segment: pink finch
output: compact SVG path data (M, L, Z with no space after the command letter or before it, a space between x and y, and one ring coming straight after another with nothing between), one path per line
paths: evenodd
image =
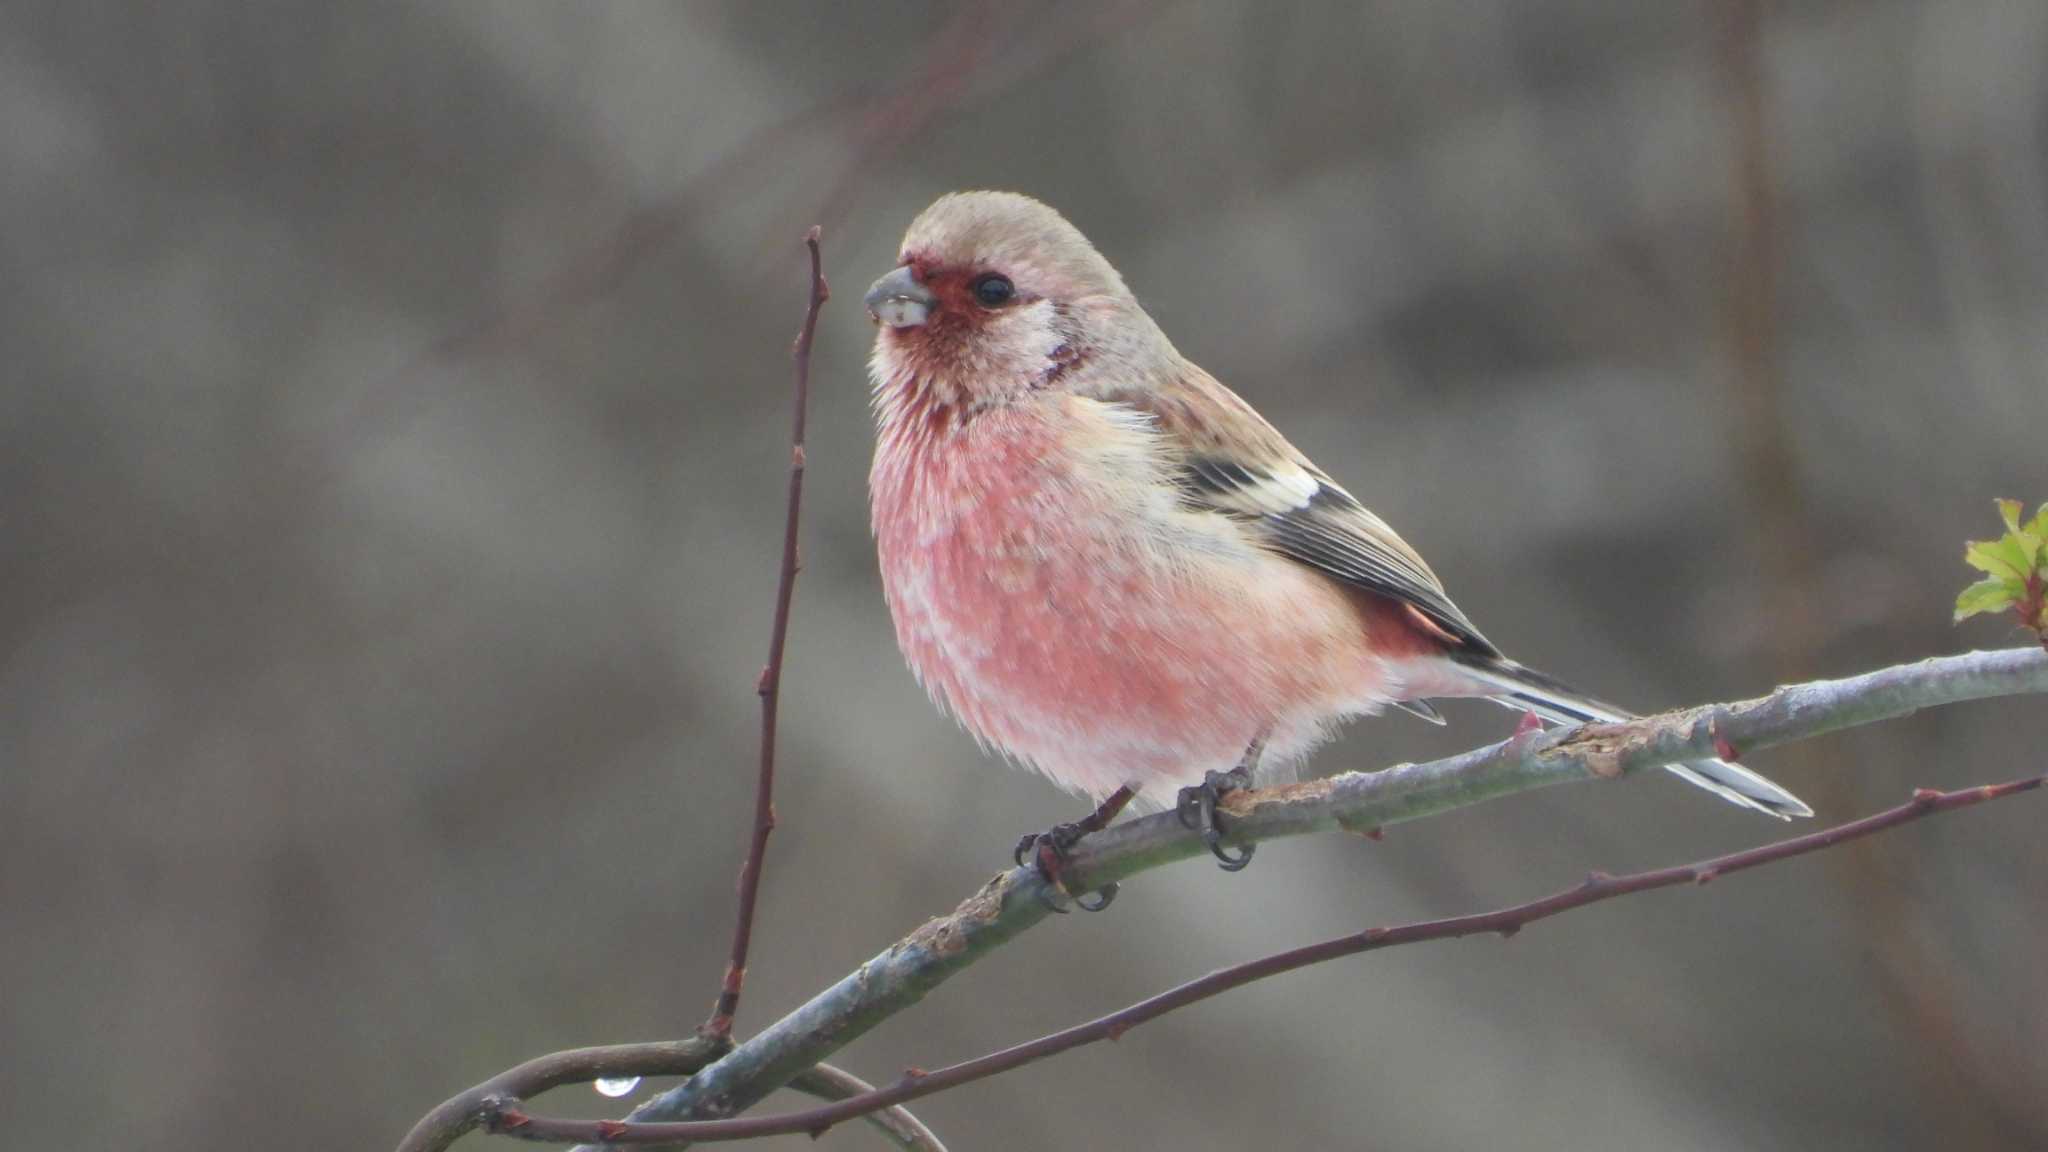
M880 326L870 364L879 434L871 472L871 507L884 587L900 648L922 685L977 737L1069 789L1101 800L1125 785L1154 805L1197 792L1212 849L1216 791L1248 783L1251 769L1289 768L1343 720L1397 706L1441 723L1427 699L1483 696L1559 723L1627 717L1505 657L1456 606L1421 556L1231 391L1181 355L1091 243L1054 209L1019 194L969 191L940 198L909 226L896 266L865 297ZM1732 802L1776 817L1811 815L1804 803L1766 779L1732 763L1710 760L1668 765L1669 771Z

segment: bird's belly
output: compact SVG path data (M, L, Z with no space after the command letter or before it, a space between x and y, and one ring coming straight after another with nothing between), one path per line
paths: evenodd
M1271 761L1281 764L1307 750L1331 720L1372 707L1386 685L1385 670L1364 642L1362 618L1353 599L1305 570L1253 550L1176 540L1132 509L1072 478L1027 467L996 470L958 486L921 484L896 496L920 507L881 508L889 489L877 484L877 536L885 588L901 649L922 683L980 739L1036 767L1063 786L1098 797L1127 782L1141 785L1141 797L1157 804L1208 770L1228 768L1264 733ZM940 492L975 494L972 500L948 501Z

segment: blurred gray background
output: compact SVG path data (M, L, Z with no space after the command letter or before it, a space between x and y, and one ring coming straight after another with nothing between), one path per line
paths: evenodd
M787 454L788 344L802 311L802 229L821 221L835 297L818 336L805 547L785 690L783 780L742 1031L756 1029L985 880L1019 834L1077 814L1079 802L993 761L930 708L895 655L865 523L867 284L921 206L954 187L1013 187L1057 204L1116 262L1168 332L1403 531L1492 637L1529 662L1643 708L1754 694L1778 682L2022 639L1998 623L1948 624L1962 539L1992 532L1994 495L2048 499L2048 5L2011 2L1774 4L1748 33L1733 3L1537 2L1242 6L1143 2L1110 5L10 4L0 11L0 1110L19 1146L387 1148L431 1104L505 1066L559 1046L681 1035L705 1015L723 963L747 805ZM2026 1148L2048 1141L2048 845L2039 801L2018 801L1711 886L1600 906L1519 936L1407 948L1268 982L1093 1048L919 1105L954 1148ZM1078 1020L1224 963L1376 922L1479 910L1578 880L1758 844L1782 831L1662 778L1501 801L1365 841L1332 836L1269 846L1242 876L1187 864L1137 880L1110 914L1051 921L841 1054L871 1079L963 1058ZM2042 771L2038 701L1951 708L1753 761L1841 820L1934 787ZM1357 725L1315 761L1324 772L1451 752L1507 733L1509 715L1473 704L1441 732L1398 716ZM546 1097L547 1109L598 1115L606 1103L582 1087ZM822 1146L875 1147L856 1124Z

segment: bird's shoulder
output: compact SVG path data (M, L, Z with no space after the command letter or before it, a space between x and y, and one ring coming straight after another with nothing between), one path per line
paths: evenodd
M1423 557L1389 525L1313 462L1241 397L1201 368L1189 364L1171 377L1148 387L1106 391L1100 398L1146 417L1187 505L1241 521L1266 548L1360 589L1411 605L1454 645L1491 652L1494 648L1451 600Z

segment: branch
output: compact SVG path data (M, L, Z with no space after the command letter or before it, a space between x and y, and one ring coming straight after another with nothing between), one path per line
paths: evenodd
M938 1137L911 1113L899 1106L890 1106L877 1111L863 1110L862 1116L904 1152L947 1152ZM789 1087L819 1098L837 1102L875 1094L878 1090L863 1080L831 1065L821 1064L793 1079Z
M701 1034L682 1041L604 1046L566 1050L533 1059L509 1069L440 1104L419 1121L398 1146L398 1152L440 1152L509 1102L525 1099L566 1084L587 1082L600 1078L691 1074L731 1050L731 1040Z
M1781 688L1758 700L1693 708L1614 725L1591 725L1524 735L1450 758L1227 796L1222 805L1234 843L1248 843L1330 829L1366 832L1500 797L1569 781L1612 777L1671 762L1753 751L1971 699L2048 692L2048 651L2030 648L1942 657L1853 677ZM1049 914L1046 900L1057 895L1031 867L1001 873L947 916L933 919L687 1081L635 1108L633 1121L735 1116ZM1080 844L1064 873L1074 891L1087 890L1208 851L1169 811L1113 827Z
M1115 1012L1011 1048L929 1073L911 1072L892 1085L829 1105L782 1116L674 1123L585 1122L536 1117L508 1109L491 1117L492 1131L546 1143L591 1140L634 1145L741 1139L792 1133L819 1134L835 1124L885 1107L939 1092L1105 1039L1116 1040L1130 1029L1172 1011L1262 979L1345 956L1424 941L1488 934L1511 936L1525 926L1583 906L1634 893L1687 884L1702 885L1724 875L1811 853L1933 815L2040 788L2048 777L2036 777L1952 792L1918 790L1907 803L1866 818L1784 841L1695 863L1618 877L1596 872L1579 885L1543 898L1491 912L1369 929L1221 969Z
M527 1061L442 1103L420 1120L399 1146L398 1152L441 1152L463 1135L522 1101L557 1087L611 1077L638 1077L691 1074L731 1050L731 1040L700 1034L684 1041L613 1045L567 1050ZM936 1136L904 1108L886 1107L863 1117L906 1152L946 1152ZM830 1101L841 1101L876 1089L834 1066L821 1064L793 1078L790 1088Z
M399 1146L399 1152L439 1152L488 1118L526 1098L565 1084L605 1078L692 1074L732 1049L731 1030L743 986L767 840L774 827L773 790L779 687L798 563L798 547L811 355L820 310L830 294L821 266L821 228L813 226L804 237L810 260L810 288L806 313L792 352L795 368L791 460L781 560L768 658L756 686L761 702L761 732L753 826L738 882L738 906L730 959L711 1016L692 1039L565 1050L523 1063L443 1102L419 1121ZM824 1099L839 1100L874 1089L849 1073L821 1063L799 1073L789 1086ZM871 1122L901 1148L945 1152L935 1135L906 1110L891 1107L870 1117Z
M761 874L768 838L775 825L773 791L779 688L798 561L798 533L806 459L805 438L811 352L820 310L830 293L821 269L820 229L814 225L804 237L810 260L810 290L806 315L792 352L795 365L791 459L781 560L768 658L757 684L761 707L758 772L751 835L738 883L738 906L730 958L713 1011L701 1030L714 1037L729 1038L744 983Z

